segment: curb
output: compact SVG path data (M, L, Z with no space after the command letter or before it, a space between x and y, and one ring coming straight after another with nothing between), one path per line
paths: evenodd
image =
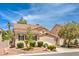
M19 56L36 56L41 55L39 56L50 54L59 54L64 53L75 52L79 52L79 51L66 51L62 52L49 52L43 53L39 53L27 54L19 54Z

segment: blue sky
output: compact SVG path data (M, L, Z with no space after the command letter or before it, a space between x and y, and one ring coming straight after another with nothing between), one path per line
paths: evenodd
M10 21L11 23L15 23L22 17L27 20L29 24L39 24L49 29L49 30L56 24L62 24L72 21L78 22L79 24L79 4L69 4L65 3L67 4L64 4L60 3L62 4L58 3L54 3L50 4L0 4L0 27L6 29L7 29L6 23L8 22L6 21Z

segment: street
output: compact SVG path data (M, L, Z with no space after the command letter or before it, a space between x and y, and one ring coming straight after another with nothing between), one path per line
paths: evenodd
M37 55L35 56L79 56L79 52L65 52L67 53L63 53L53 54L49 54Z

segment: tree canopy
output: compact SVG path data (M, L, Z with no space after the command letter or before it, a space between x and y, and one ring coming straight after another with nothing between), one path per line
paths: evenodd
M29 40L33 40L33 34L31 28L32 27L29 27L26 35L27 35L27 36Z
M2 30L2 41L9 40L10 41L12 39L13 35L11 31Z
M23 19L23 17L21 17L21 18L17 23L23 24L27 24L27 20Z
M69 45L71 41L71 40L79 38L79 25L78 24L74 22L70 22L70 23L65 24L61 30L59 31L58 35L62 38L64 39L64 43L66 43L66 40L68 40L67 45L68 43L68 47Z

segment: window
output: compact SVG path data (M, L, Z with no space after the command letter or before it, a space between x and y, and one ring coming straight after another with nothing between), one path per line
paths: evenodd
M25 35L23 34L18 34L18 40L25 40Z
M33 35L33 40L37 41L39 39L38 35Z

